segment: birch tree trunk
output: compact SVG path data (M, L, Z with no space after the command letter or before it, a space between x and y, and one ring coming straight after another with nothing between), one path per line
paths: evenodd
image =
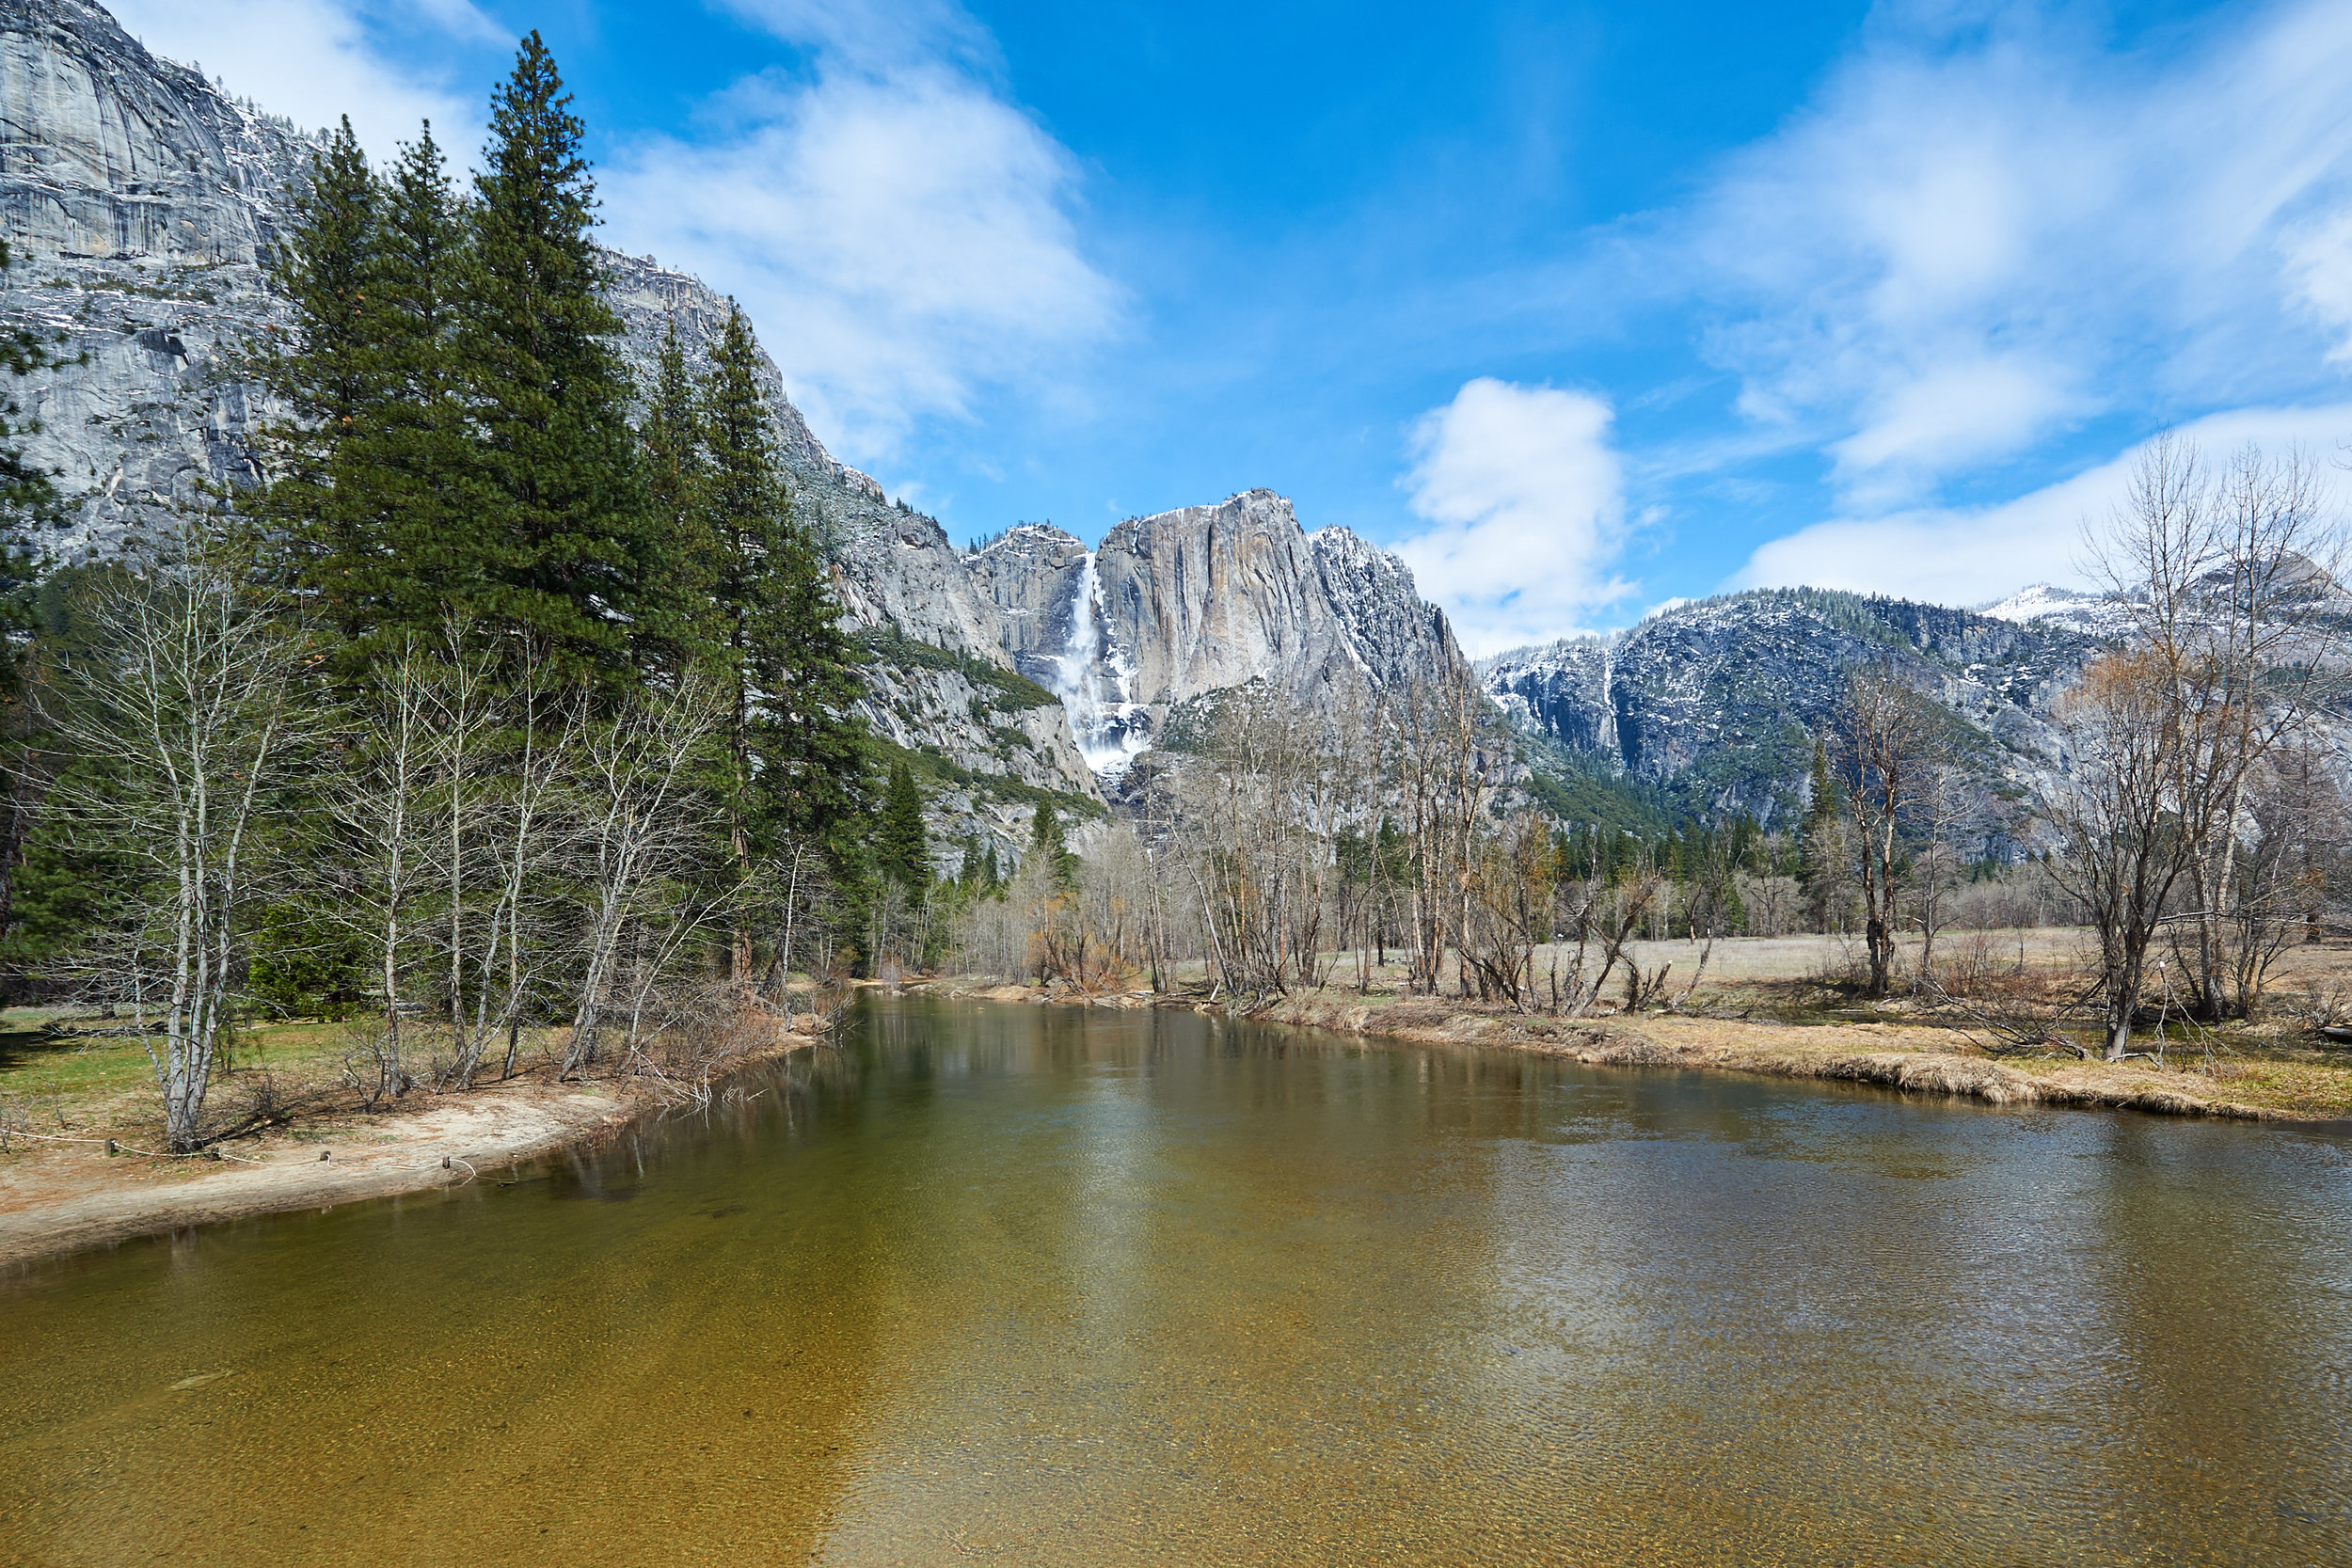
M141 995L162 996L163 1040L149 1048L164 1108L167 1143L177 1153L202 1147L204 1101L227 1028L252 884L251 844L256 824L270 811L316 705L296 705L292 698L303 675L303 648L285 630L278 601L247 592L227 562L200 548L177 548L138 559L135 569L94 585L89 610L99 646L63 673L54 723L62 741L96 764L87 776L62 780L52 800L68 833L131 867L135 885L123 890L124 925L111 952L118 962L161 965L161 974L116 977Z

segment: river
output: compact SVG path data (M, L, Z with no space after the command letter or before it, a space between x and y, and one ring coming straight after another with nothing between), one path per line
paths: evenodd
M614 1147L441 1193L215 1227L33 1267L0 1284L0 1561L316 1563L1932 1563L2352 1562L2352 1145L2335 1137L2124 1115L2014 1111L1720 1075L1601 1069L1503 1052L1399 1047L1165 1013L875 1000L861 1007L842 1043L748 1081L710 1114L650 1125Z

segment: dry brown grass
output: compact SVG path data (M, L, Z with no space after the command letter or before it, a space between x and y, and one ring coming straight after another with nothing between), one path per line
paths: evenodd
M2262 1020L2212 1032L2185 1031L2175 1018L2144 1043L2164 1049L2164 1061L2087 1062L2066 1050L1996 1055L2001 1041L1981 1025L1986 1013L2037 1021L2061 1037L2090 1024L2067 1007L2088 990L2089 934L2076 929L1947 933L1938 942L1935 974L1948 993L1968 998L1968 1008L1947 1006L1926 990L1867 1004L1842 976L1849 939L1813 936L1719 941L1701 985L1684 995L1704 942L1640 942L1635 956L1647 971L1673 964L1665 992L1677 1006L1630 1016L1605 1006L1582 1021L1565 1021L1459 996L1405 996L1401 964L1375 971L1360 992L1352 958L1343 958L1322 990L1280 999L1258 1010L1267 1019L1372 1036L1496 1045L1628 1065L1657 1063L1799 1077L1856 1080L1993 1101L2111 1106L2164 1113L2331 1121L2352 1117L2352 1051L2328 1050L2309 1028L2314 1007L2352 1006L2352 946L2297 948L2280 964L2277 1006ZM965 985L966 993L1049 1000L1028 988ZM1180 974L1188 994L1169 1001L1206 1006L1205 979ZM1904 949L1915 968L1916 939ZM1551 954L1538 953L1539 978Z

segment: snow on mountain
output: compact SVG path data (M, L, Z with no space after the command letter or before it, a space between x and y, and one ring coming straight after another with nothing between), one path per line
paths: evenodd
M2119 636L2128 623L2128 610L2113 597L2038 583L1976 611L1983 616L2018 624L2042 624L2059 626L2088 636L2105 638Z

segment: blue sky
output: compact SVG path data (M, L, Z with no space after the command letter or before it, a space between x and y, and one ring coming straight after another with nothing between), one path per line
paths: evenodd
M231 8L131 0L119 12L135 34L307 124L345 109L379 150L429 113L453 145L476 146L484 100L526 26L548 38L591 126L611 243L691 270L741 299L827 444L965 537L1046 518L1093 540L1118 519L1264 485L1293 497L1307 527L1342 523L1400 550L1476 652L1629 621L1666 599L1798 580L1970 604L2071 572L2082 520L2104 514L2137 442L2180 424L2218 455L2249 439L2333 457L2352 428L2352 15L2348 6L1454 5L829 4L802 0L628 6L614 0L252 0Z

